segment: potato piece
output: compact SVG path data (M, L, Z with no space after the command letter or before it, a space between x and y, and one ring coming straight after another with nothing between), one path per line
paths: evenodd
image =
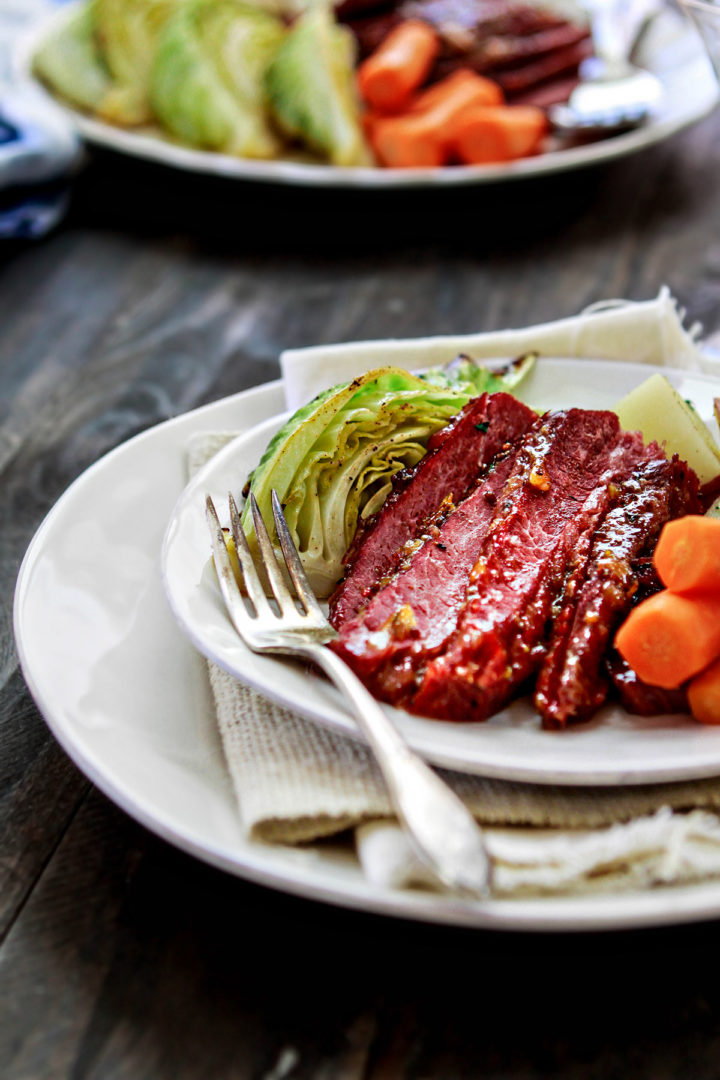
M669 457L676 453L693 468L702 484L706 483L720 473L720 450L709 430L695 411L672 386L666 377L658 373L652 376L618 402L614 409L624 429L641 431L646 443L654 440L663 448Z

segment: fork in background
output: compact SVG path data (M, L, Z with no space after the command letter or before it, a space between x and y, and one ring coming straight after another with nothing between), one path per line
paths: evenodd
M312 592L285 519L276 491L271 492L275 525L287 572L297 594L290 592L254 495L249 497L262 564L280 614L275 611L266 595L241 526L237 506L231 494L229 500L231 529L250 604L243 597L231 564L223 532L211 496L206 499L207 517L220 587L232 623L247 647L258 653L274 653L305 658L320 667L350 702L358 727L373 751L388 790L391 803L418 856L443 886L469 896L486 896L489 890L491 866L480 827L459 798L422 759L409 748L383 709L340 657L324 646L337 636Z

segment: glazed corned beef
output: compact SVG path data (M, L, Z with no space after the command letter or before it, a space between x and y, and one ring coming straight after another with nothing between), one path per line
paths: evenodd
M393 490L378 513L361 526L345 559L346 569L344 578L330 600L330 620L336 627L353 617L377 589L382 580L400 560L403 550L422 533L424 527L450 498L457 504L467 495L481 473L491 465L506 443L514 443L536 418L532 410L507 393L485 394L471 400L458 416L429 440L426 454L413 469L404 470L394 478Z
M700 510L697 476L682 461L667 459L655 443L645 448L639 434L623 432L613 412L573 409L536 416L507 394L476 398L436 441L411 475L404 476L381 512L353 545L347 576L331 602L333 623L340 634L332 646L379 698L422 715L458 720L484 720L535 683L535 701L545 726L557 728L592 715L605 699L612 682L605 661L614 630L644 586L649 555L665 520ZM473 458L472 473L456 457Z
M645 459L620 485L621 489L615 505L596 532L588 561L566 585L561 611L553 627L547 655L543 662L536 685L535 704L547 727L563 727L567 722L590 717L603 703L608 693L608 683L603 671L603 661L614 632L631 605L633 596L638 591L638 575L633 564L647 549L652 550L662 527L671 518L700 511L697 479L677 457L669 462L654 443L646 450Z

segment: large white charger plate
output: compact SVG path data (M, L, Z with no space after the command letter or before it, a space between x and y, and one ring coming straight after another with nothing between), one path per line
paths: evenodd
M14 614L17 646L25 679L52 732L77 765L108 797L146 827L183 850L235 875L297 895L392 916L477 928L519 930L580 930L660 925L720 916L720 883L710 883L617 895L469 901L427 892L381 888L367 881L351 851L341 844L294 848L248 841L243 832L214 717L205 663L176 625L163 595L158 554L173 506L186 481L185 452L189 437L201 431L242 431L283 409L282 386L277 382L223 400L160 425L120 446L81 475L51 510L29 546L18 578ZM575 393L585 380L578 370L568 391ZM703 380L690 379L688 389L707 389Z
M19 78L33 80L39 92L62 109L82 137L90 144L185 171L244 180L313 187L379 189L452 186L511 180L556 173L609 161L632 154L664 140L707 115L719 101L718 86L703 45L691 22L669 9L658 16L648 35L643 62L660 77L665 92L662 106L648 122L636 130L585 145L560 149L507 164L423 169L342 168L291 160L253 161L181 145L158 129L122 129L94 118L54 97L32 74L32 59L41 42L61 25L76 5L70 4L38 25L20 43L14 61Z
M720 774L720 728L699 725L686 716L633 718L617 705L606 705L591 721L560 733L544 731L528 699L517 701L485 723L443 723L386 707L410 745L433 763L471 773L539 784L608 785L642 784ZM326 680L299 665L277 657L255 655L241 642L227 615L209 561L208 534L204 514L206 493L212 496L227 524L227 493L231 490L239 502L244 482L285 417L281 415L259 423L220 452L187 487L174 511L163 550L163 576L171 606L183 629L202 652L234 676L282 704L339 731L356 734L355 726L338 691ZM646 366L609 362L541 359L520 394L532 407L609 407L652 372ZM720 380L665 370L684 397L696 402L701 416L713 426L713 395L720 393Z

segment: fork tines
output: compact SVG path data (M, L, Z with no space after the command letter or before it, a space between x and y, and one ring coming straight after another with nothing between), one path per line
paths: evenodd
M260 568L265 574L270 592L277 604L282 618L298 614L295 598L289 590L266 526L254 496L251 492L249 499L260 556ZM225 541L223 532L212 498L208 495L206 499L206 510L221 590L230 614L237 626L236 616L247 619L248 611L242 599ZM275 614L269 604L267 596L241 523L238 508L233 495L228 495L231 531L245 586L256 616ZM277 494L273 489L271 496L274 521L286 568L305 612L323 617L321 609L311 589L283 513Z

